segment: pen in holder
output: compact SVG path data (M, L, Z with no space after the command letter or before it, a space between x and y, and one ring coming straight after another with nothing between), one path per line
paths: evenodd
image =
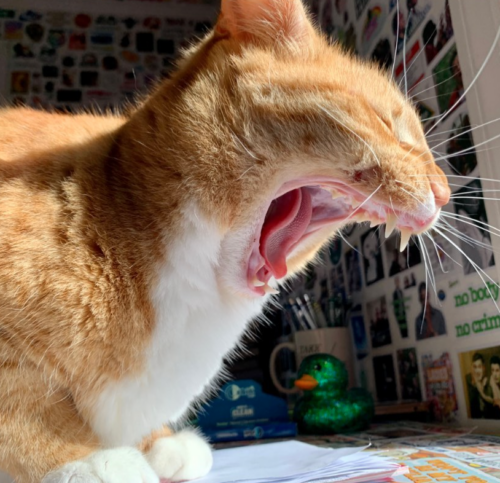
M311 354L322 353L333 355L341 361L345 363L349 378L349 385L351 388L354 383L354 371L352 355L352 346L350 336L350 330L346 327L329 327L312 330L303 330L295 332L294 337L294 342L288 342L282 343L275 347L271 355L270 362L270 373L273 383L278 390L286 394L291 394L300 391L296 387L289 389L282 386L276 373L276 359L280 351L284 349L289 349L295 353L296 366L299 367L303 359Z

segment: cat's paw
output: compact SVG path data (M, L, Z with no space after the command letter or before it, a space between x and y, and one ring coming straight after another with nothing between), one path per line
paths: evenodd
M194 432L186 431L182 431L172 436L158 439L146 456L149 462L160 478L175 481L191 480L202 477L210 471L213 461L212 451L207 442Z
M99 451L82 460L69 463L49 474L42 481L42 483L159 483L159 478L140 451L134 448L124 447L120 448Z

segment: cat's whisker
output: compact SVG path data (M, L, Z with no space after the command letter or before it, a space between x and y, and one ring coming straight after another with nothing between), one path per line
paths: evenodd
M487 223L477 220L472 221L472 219L466 216L455 213L446 212L442 212L441 215L445 218L453 219L455 221L459 221L465 224L469 224L473 226L481 225L482 229L486 231L492 235L499 236L500 238L500 229L497 228Z
M421 244L424 256L425 257L426 257L428 261L428 265L430 268L429 275L429 279L434 290L434 292L437 298L437 288L435 276L431 259L429 253L421 235L417 235L417 239Z
M407 19L407 23L405 29L403 52L404 77L405 93L405 95L408 99L408 92L407 73L408 73L406 65L406 45L408 33L408 29L413 11L412 9L409 14Z
M483 63L477 72L475 76L468 87L464 91L454 104L439 117L437 122L425 133L426 135L433 131L447 116L450 113L459 105L474 85L484 70L493 54L495 51L497 44L500 39L500 27L497 32L492 45Z
M425 209L429 212L429 213L434 214L433 210L432 210L428 207L420 200L415 195L404 188L402 188L400 189L413 198Z
M440 250L441 251L451 260L458 266L462 268L463 268L463 265L454 258L440 245L437 242L430 233L426 232L425 234L429 239L436 247L436 249ZM440 263L442 263L440 258L438 257L440 261ZM445 271L444 271L444 273L449 273Z
M500 145L496 145L498 146L493 146L485 148L479 150L475 149L475 146L472 146L461 151L455 153L447 154L439 153L438 157L434 159L437 162L444 160L452 159L461 156L465 154L472 154L470 155L476 154L482 152L492 151L493 150L500 149Z
M442 220L444 224L438 224L439 227L440 225L443 229L447 229L448 231L453 233L464 241L471 246L479 246L489 251L494 252L493 247L489 244L480 241L470 236L460 232L458 229L453 226L446 220Z
M381 164L380 160L374 150L372 146L357 133L344 123L338 119L329 111L318 103L317 102L317 107L322 110L325 114L337 123L344 127L346 129L353 134L366 145L369 150L371 151L375 158L379 166L381 166Z
M491 290L484 277L488 278L495 286L500 287L496 281L495 281L480 267L459 247L459 245L449 238L440 228L435 226L434 230L438 233L455 247L468 261L475 270L481 279L485 287L488 291L495 306L498 312L500 313L500 309L498 306L496 301L491 292Z
M396 64L398 51L399 43L399 39L400 17L400 5L399 0L397 0L396 5L397 10L396 14L397 18L396 37L396 43L394 53L394 59L392 67L391 76L392 79L394 79L395 68Z
M424 260L425 276L425 295L423 312L422 317L421 331L420 332L422 335L424 326L425 315L427 311L428 299L428 276L429 270L428 266L427 261L423 253L422 246L422 241L419 235L418 237L420 248L420 250L422 254L422 259Z
M439 252L438 248L439 248L437 244L433 239L428 233L424 233L424 234L432 243L435 250L436 256L440 265L442 274L443 273L448 273L448 271L444 269ZM425 244L425 240L423 240L423 244Z
M433 89L439 86L448 82L449 80L454 78L460 74L459 71L452 76L447 77L445 80L440 82L440 83L432 85L432 86L422 90L416 93L411 95L410 98L411 99L420 95L423 93ZM426 99L424 99L419 99L419 101L422 101ZM423 81L421 81L416 85L418 85ZM436 96L432 98L436 98L440 96Z

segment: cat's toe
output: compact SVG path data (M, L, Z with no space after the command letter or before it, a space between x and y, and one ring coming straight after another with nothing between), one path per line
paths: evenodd
M147 459L160 478L175 481L191 480L202 477L210 471L213 461L212 451L207 442L194 432L188 431L182 431L170 437L161 438L156 441L147 455Z
M159 478L141 453L134 448L126 447L99 451L95 453L83 460L69 463L49 474L43 479L42 483L159 483Z

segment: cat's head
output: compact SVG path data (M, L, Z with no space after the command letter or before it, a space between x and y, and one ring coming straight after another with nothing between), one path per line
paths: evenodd
M252 296L265 295L271 276L278 280L301 269L336 232L347 223L371 220L375 224L387 223L390 232L395 227L401 231L402 245L406 246L410 234L418 234L432 226L450 195L446 177L436 165L427 144L417 112L386 73L373 64L356 59L330 43L313 27L300 0L223 0L221 13L215 30L186 55L164 92L172 106L170 130L184 133L181 148L191 153L190 162L177 168L185 174L202 210L219 223L224 238L220 261L222 282L240 293Z

